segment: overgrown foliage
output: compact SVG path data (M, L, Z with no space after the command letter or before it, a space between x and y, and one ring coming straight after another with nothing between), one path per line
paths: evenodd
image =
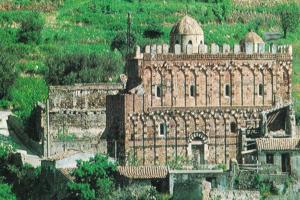
M15 67L14 60L11 56L4 52L0 52L0 99L1 99L6 96L10 87L15 81L17 74L15 70Z
M30 12L28 15L27 14L23 20L22 18L20 30L18 31L17 36L18 41L24 43L39 43L41 40L41 32L43 28L44 24L44 21L40 14L37 12Z
M150 185L142 184L134 184L119 190L115 191L112 197L112 199L117 200L160 200L161 198L161 197L154 187Z
M82 200L106 199L110 197L114 188L114 174L116 170L116 164L115 164L108 160L108 157L99 154L92 158L88 161L78 161L77 165L77 169L72 174L76 179L68 184L68 195L67 199Z
M117 80L119 74L123 73L123 63L121 55L117 52L110 52L112 53L94 54L84 54L80 53L76 54L60 55L56 55L52 56L47 60L48 70L46 77L49 84L54 85L68 85L76 83L93 83L115 81Z
M14 110L17 115L23 119L24 119L28 118L31 114L32 111L36 105L38 101L42 102L47 99L48 93L48 87L44 79L39 77L19 77L16 81L14 85L10 88L9 93L9 98L14 106Z
M13 148L10 144L6 144L1 142L0 145L0 177L3 177L2 181L12 186L11 189L16 195L17 199L23 200L27 200L32 198L32 197L36 191L38 184L39 179L38 178L40 174L40 168L34 168L28 164L22 165L21 161L15 158L13 154ZM9 193L8 194L10 198L14 199L14 196ZM6 191L9 192L8 187L7 189Z
M2 183L2 181L0 181L0 199L7 200L16 200L16 196L15 195L11 190L11 186L5 183Z

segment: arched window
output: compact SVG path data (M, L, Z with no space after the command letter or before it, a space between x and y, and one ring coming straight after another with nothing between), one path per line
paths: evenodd
M259 96L263 96L263 91L264 93L263 89L264 91L263 84L259 84Z
M167 133L167 128L166 123L161 123L160 126L160 130L159 135L161 136L165 136Z
M195 85L190 85L190 95L191 97L195 97L195 93L196 93L195 89Z
M230 95L231 97L231 89L229 84L226 84L225 87L225 96L229 97Z
M232 132L236 132L237 130L237 126L235 122L231 122L230 125L230 131Z
M162 86L158 85L156 87L156 97L161 97L161 87Z
M192 41L190 39L188 43L188 44L192 45Z

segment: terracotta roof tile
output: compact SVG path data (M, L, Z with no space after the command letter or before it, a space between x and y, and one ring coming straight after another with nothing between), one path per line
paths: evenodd
M256 139L257 149L260 150L266 150L264 151L273 150L300 150L299 138L258 138L260 139Z
M162 178L166 178L168 174L168 168L164 166L119 166L118 169L119 174L128 178L135 179L145 179Z

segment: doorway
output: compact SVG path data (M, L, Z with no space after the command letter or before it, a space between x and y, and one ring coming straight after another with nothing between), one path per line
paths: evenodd
M201 165L205 164L204 161L204 144L194 144L196 145L192 145L192 149L193 161L194 165Z
M290 158L290 154L289 153L285 153L281 155L282 168L282 172L285 172L290 174L291 172Z

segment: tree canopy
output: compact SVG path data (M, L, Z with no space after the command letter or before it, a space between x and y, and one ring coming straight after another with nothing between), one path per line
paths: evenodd
M300 10L299 6L295 3L285 3L287 4L282 4L279 8L281 23L282 28L284 33L284 38L286 38L288 32L295 32L299 25L300 19Z
M106 199L108 199L112 192L114 188L114 173L116 170L116 165L107 159L108 157L98 154L92 158L88 161L78 161L77 168L72 174L75 178L75 180L69 183L68 186L69 191L67 199L82 200Z

